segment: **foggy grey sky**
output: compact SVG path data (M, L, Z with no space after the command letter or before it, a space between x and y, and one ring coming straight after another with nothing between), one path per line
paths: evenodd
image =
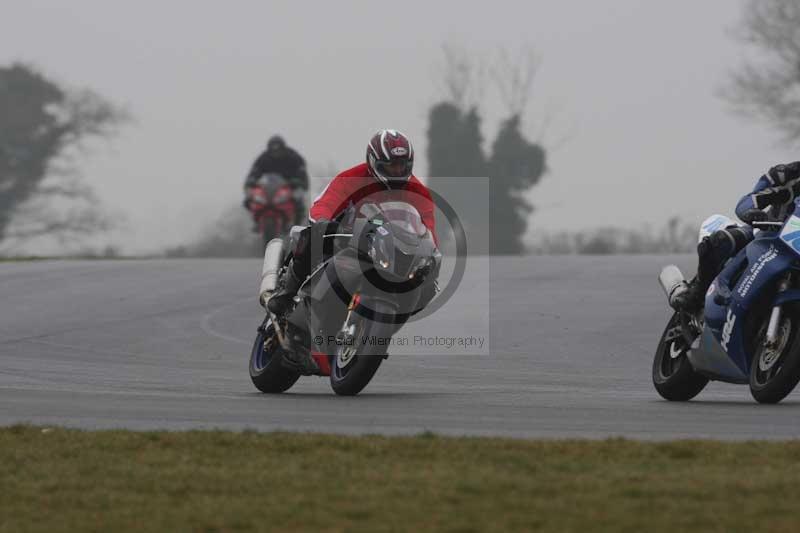
M110 147L102 147L81 167L107 206L127 214L124 251L139 252L184 242L240 198L243 174L270 134L279 131L308 158L312 169L343 168L362 161L368 136L379 127L399 128L410 135L420 156L424 155L428 108L442 96L436 71L443 42L461 45L477 54L489 54L501 45L513 50L528 44L536 48L543 61L526 120L527 131L539 135L543 116L552 108L558 113L542 139L546 145L570 133L569 141L550 156L551 171L534 191L534 228L552 231L606 225L661 224L673 214L695 222L714 212L728 212L770 163L798 159L790 150L776 147L771 131L730 114L715 93L739 60L742 48L727 35L740 16L741 1L544 0L524 2L493 1L467 7L466 3L407 0L393 9L386 2L344 1L325 3L244 1L207 4L185 1L154 2L1 0L0 63L20 60L34 64L56 80L75 86L87 86L128 107L136 119ZM483 102L486 137L491 140L503 110L490 88ZM418 157L417 175L425 176L425 157Z

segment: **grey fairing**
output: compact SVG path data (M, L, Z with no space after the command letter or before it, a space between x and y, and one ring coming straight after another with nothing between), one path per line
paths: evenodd
M689 351L688 358L694 369L698 372L712 379L734 383L748 383L749 379L733 362L728 355L722 348L708 327L704 327L702 334L699 340L699 347Z

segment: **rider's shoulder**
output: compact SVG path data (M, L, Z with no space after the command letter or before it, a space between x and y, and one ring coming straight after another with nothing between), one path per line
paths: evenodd
M335 178L364 178L369 176L368 164L364 163L360 163L339 173Z
M418 192L426 196L430 196L430 192L427 186L416 176L412 174L409 178L408 187L410 189Z
M773 166L765 173L764 177L769 184L773 186L780 186L785 184L790 181L794 181L800 177L800 161L796 161L791 163L779 164Z

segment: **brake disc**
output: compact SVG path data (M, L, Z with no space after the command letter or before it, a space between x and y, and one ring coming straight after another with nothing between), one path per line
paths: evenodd
M781 323L776 341L772 346L762 345L761 353L758 360L759 370L766 372L772 368L781 356L788 343L791 331L791 321L786 317Z

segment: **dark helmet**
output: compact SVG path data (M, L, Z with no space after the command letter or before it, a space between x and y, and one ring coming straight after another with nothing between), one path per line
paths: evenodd
M275 153L277 152L281 152L286 149L286 143L284 139L279 135L274 135L270 137L267 143L267 151Z
M413 148L408 138L402 133L396 130L387 129L378 131L369 142L367 148L366 158L370 174L387 186L405 184L412 174L414 157Z

